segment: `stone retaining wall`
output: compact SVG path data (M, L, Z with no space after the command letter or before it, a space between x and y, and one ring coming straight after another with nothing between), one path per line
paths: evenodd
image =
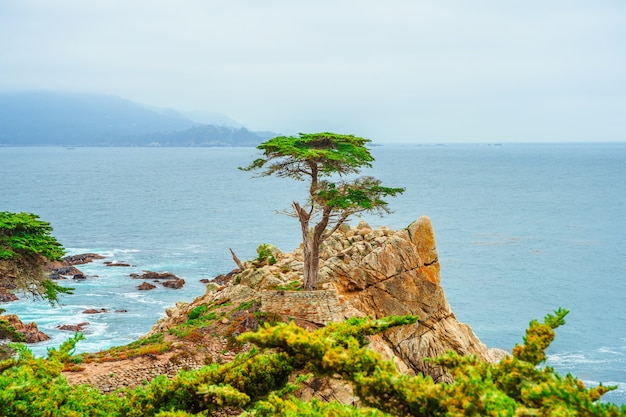
M331 321L335 322L343 319L346 308L345 304L340 299L335 289L328 290L308 291L261 291L262 310L293 318L301 319L318 324L326 324Z

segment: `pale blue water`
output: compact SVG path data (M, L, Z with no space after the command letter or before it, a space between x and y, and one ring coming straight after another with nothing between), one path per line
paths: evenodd
M618 390L605 396L606 401L626 404L626 144L470 146L466 145L430 146L405 145L374 147L375 165L368 173L382 179L385 185L407 187L406 194L389 201L394 213L384 218L366 218L373 226L404 227L425 213L434 223L442 269L442 285L458 319L469 324L486 345L510 350L522 337L528 322L561 306L571 310L565 326L557 330L557 340L550 349L549 363L562 373L570 372L589 383L619 384ZM91 322L79 350L86 351L124 344L142 335L177 301L189 301L205 291L199 280L230 271L235 266L227 249L233 248L241 259L251 259L259 243L270 242L289 252L299 244L299 226L293 218L274 214L304 196L304 184L285 179L253 178L236 168L247 164L257 155L254 148L0 148L0 210L34 212L53 224L54 233L70 253L97 252L136 265L131 268L105 267L101 261L79 267L90 277L86 282L67 282L77 288L73 296L64 296L60 307L50 308L47 303L25 300L1 306L29 321L34 320L53 340L33 347L38 354L66 339L70 334L54 329L58 324ZM140 270L170 271L188 281L182 290L155 289L144 293L135 289L140 282L127 276ZM127 309L128 313L80 314L85 308Z

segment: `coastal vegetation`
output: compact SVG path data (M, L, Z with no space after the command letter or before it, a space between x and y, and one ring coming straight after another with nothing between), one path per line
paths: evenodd
M268 416L515 416L625 416L626 408L597 401L613 387L587 387L575 377L558 375L552 368L543 366L545 351L555 336L554 329L563 324L567 310L560 309L545 317L544 322L532 321L521 344L514 348L511 355L492 365L472 357L449 353L431 361L451 370L455 377L454 383L435 383L429 376L400 374L391 361L384 361L380 355L367 347L369 337L395 327L415 325L417 316L392 316L376 320L368 318L353 318L341 323L332 323L311 332L292 324L263 325L257 332L242 333L237 339L256 346L224 364L213 363L194 371L182 371L170 380L163 374L145 385L133 389L125 388L107 395L88 385L70 386L61 373L68 363L80 362L72 353L81 336L77 334L57 349L50 349L46 359L34 357L24 345L16 344L17 357L0 362L0 409L3 416L206 416L218 411L223 415ZM339 378L350 383L360 400L360 404L348 405L335 402L303 401L293 395L299 384L314 375ZM160 337L154 336L136 345L159 343ZM198 311L190 321L196 320L209 311Z
M300 181L308 181L308 199L304 206L294 200L292 214L298 218L301 227L304 260L303 285L305 290L317 290L320 253L320 246L353 215L365 212L375 212L380 214L389 212L388 203L382 199L404 193L404 188L383 187L380 180L365 175L348 181L345 177L351 174L358 174L363 167L370 167L374 159L365 145L371 141L360 137L325 132L293 136L280 136L266 141L256 147L264 154L242 170L262 170L260 175L291 178Z
M58 294L63 293L71 293L72 289L58 285L48 278L45 271L45 266L47 262L59 260L64 254L64 250L62 246L52 234L52 228L49 222L41 221L38 215L30 213L23 213L0 212L0 289L8 289L28 294L35 298L47 299L52 304L58 301Z

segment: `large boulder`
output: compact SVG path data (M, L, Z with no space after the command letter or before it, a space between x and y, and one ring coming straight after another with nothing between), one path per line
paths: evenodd
M138 286L137 287L138 290L152 290L152 289L156 288L156 286L147 282L144 282Z
M40 331L37 326L35 322L28 323L24 323L19 319L17 315L9 314L11 315L0 315L0 321L3 321L7 323L18 333L22 334L25 338L27 343L35 343L48 340L51 338L48 335Z
M60 325L56 326L56 328L63 331L82 332L85 328L86 327L90 325L90 323L88 322L80 322L82 323L74 324L68 324Z
M167 288L175 289L179 289L183 287L185 283L185 281L186 280L178 278L180 279L167 280L162 283L163 286Z
M19 299L16 295L9 291L5 288L4 287L0 287L0 302L8 302L15 301Z
M136 273L130 274L131 277L136 279L151 280L176 280L180 278L174 274L169 272L162 272L162 273L151 271L144 271L141 275Z
M85 275L74 266L92 262L97 259L104 259L104 256L93 253L84 253L82 254L78 254L66 256L59 261L54 261L46 263L46 271L48 272L51 279L59 279L63 276Z
M89 263L95 260L100 259L104 259L105 257L101 255L93 253L84 253L82 254L71 255L63 257L63 261L70 265L77 265Z
M84 314L96 314L107 313L108 311L108 309L104 308L99 309L89 308L91 309L87 309L82 312Z
M49 271L50 275L49 275L51 279L59 279L63 276L68 276L83 275L83 273L73 265L67 265L62 262L58 261L48 265L47 270Z

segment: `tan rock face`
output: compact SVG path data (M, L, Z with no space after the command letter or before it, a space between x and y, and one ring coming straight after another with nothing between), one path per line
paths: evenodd
M8 323L19 333L23 334L25 338L27 343L35 343L48 340L50 339L49 336L39 330L35 322L28 323L24 323L15 315L9 314L11 315L6 315L0 316L0 320L4 321Z
M430 375L437 381L450 381L451 377L438 368L424 362L423 358L439 356L449 350L464 354L474 354L486 360L491 358L489 351L474 334L470 327L457 321L450 308L441 285L440 270L433 227L429 218L422 217L407 228L387 235L384 239L376 238L373 232L364 236L364 240L355 242L334 254L330 251L321 274L323 280L333 283L342 299L354 308L343 311L357 311L362 314L378 318L390 315L416 315L420 318L418 324L388 331L381 338L394 353L394 361L413 371ZM336 321L345 317L336 317Z
M419 220L408 226L408 231L411 242L416 246L418 254L422 260L423 264L421 272L423 277L428 280L437 284L440 284L440 265L438 261L438 256L434 232L432 224L428 217L422 216Z

